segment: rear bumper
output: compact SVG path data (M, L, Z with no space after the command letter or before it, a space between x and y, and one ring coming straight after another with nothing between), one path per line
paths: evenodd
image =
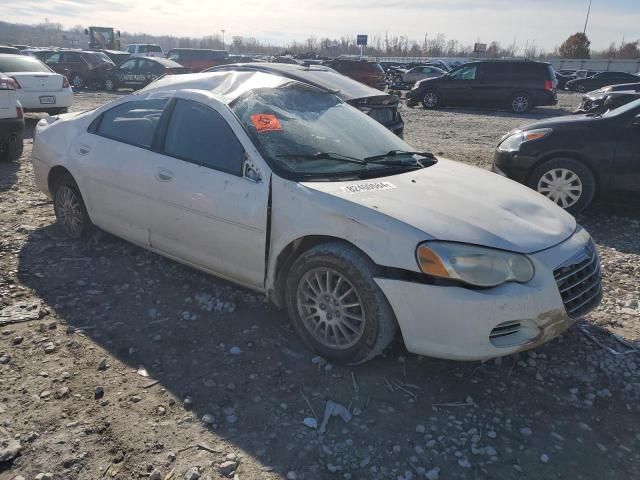
M375 279L393 308L403 336L406 347L409 351L418 354L454 360L481 360L506 355L536 347L556 337L576 322L567 312L554 272L566 262L587 249L591 239L585 230L579 228L574 235L559 245L529 256L536 269L535 277L526 284L509 283L495 288L475 290L461 287L429 285L400 280L379 278ZM594 296L588 309L580 311L580 317L597 305L600 297ZM598 269L598 290L600 285Z
M30 92L18 90L18 98L24 110L30 112L41 112L59 108L67 108L73 105L73 93L71 88L65 88L61 90L50 92ZM42 104L39 99L44 96L51 96L55 97L55 103L51 104Z

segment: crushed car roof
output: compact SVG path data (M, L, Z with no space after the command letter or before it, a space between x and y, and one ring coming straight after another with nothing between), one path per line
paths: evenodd
M138 92L138 94L189 89L207 91L217 95L220 100L228 104L246 92L260 88L277 88L287 84L296 83L294 80L278 75L268 73L252 71L217 72L176 75L168 75L160 78Z

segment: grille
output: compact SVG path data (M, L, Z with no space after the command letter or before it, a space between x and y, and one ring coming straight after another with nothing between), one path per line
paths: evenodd
M369 116L380 123L385 124L391 123L394 119L395 115L395 108L372 108L370 112L369 111Z
M557 284L566 310L569 316L573 318L580 318L593 309L599 304L602 295L600 261L595 247L591 241L580 254L564 265L554 271L554 276Z

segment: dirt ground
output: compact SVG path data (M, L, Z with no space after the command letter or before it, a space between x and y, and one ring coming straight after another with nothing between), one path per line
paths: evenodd
M598 207L578 219L593 235L602 256L605 298L598 310L561 337L532 352L493 361L460 363L409 355L399 339L382 357L356 369L326 363L302 346L283 313L266 304L261 296L182 266L98 231L87 241L68 241L55 224L52 205L34 186L29 158L35 119L30 118L25 153L18 162L0 164L0 479L243 479L640 479L640 364L637 352L616 356L640 341L640 222L634 212ZM559 106L538 109L524 117L491 110L449 109L433 112L403 107L407 139L413 147L488 168L496 142L505 132L521 124L571 111L578 103L577 95L562 94ZM353 416L349 422L334 416L322 435L302 422L321 421L329 399L347 408ZM110 100L115 94L83 92L76 94L75 110L90 108ZM624 345L613 334L623 335L630 344Z

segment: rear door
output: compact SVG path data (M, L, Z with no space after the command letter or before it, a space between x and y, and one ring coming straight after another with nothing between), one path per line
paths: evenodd
M512 74L512 64L508 62L492 62L488 63L480 64L477 80L473 86L474 96L477 102L484 105L499 106L503 105L511 94L511 86L513 85Z
M105 112L90 126L89 130L78 137L71 146L70 153L74 167L74 172L79 174L79 185L93 221L103 229L141 245L149 245L149 224L148 220L150 209L149 189L152 181L152 169L155 153L150 149L168 99L163 99L134 100L118 105Z
M244 131L227 107L206 94L193 92L179 92L157 150L162 153L155 157L153 164L153 207L149 215L152 248L251 287L262 288L264 284L267 211L270 184L267 164L261 159ZM258 181L244 176L243 169L246 158L263 173Z

